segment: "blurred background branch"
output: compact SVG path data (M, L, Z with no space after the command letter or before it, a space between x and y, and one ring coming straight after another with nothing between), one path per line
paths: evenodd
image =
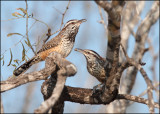
M1 33L1 50L2 48L1 59L1 69L2 72L1 79L6 80L12 73L15 67L20 65L24 61L32 57L35 52L40 49L45 39L49 37L46 41L49 40L50 36L57 34L63 25L63 23L71 19L80 19L84 18L88 20L82 28L81 26L79 33L76 38L76 42L74 48L92 49L99 53L104 57L106 57L107 44L109 41L110 35L116 35L108 32L108 18L112 17L114 23L117 27L121 26L121 31L117 31L121 36L121 42L128 54L128 56L133 58L137 62L141 61L147 64L142 68L144 68L149 78L153 83L155 90L152 90L153 98L149 99L159 103L159 80L158 76L159 68L159 17L159 1L125 1L125 5L122 10L123 2L111 2L105 1L105 4L101 1L92 2L94 1L26 1L16 2L2 1L1 9L2 11L1 18L2 16L1 25L2 28ZM43 100L40 90L43 81L39 81L33 84L25 86L25 85L1 94L5 113L31 112L38 107ZM139 112L148 113L149 111L146 105L134 103L131 106L128 100L118 99L108 105L83 105L75 103L65 102L64 113L70 112L77 113L75 112L106 113L106 112L113 113L113 112L120 113L127 113L131 112L134 113ZM131 67L124 71L121 80L121 84L119 88L119 94L129 94L135 96L139 96L144 91L146 91L142 99L148 99L146 95L148 90L145 82L141 75L134 67ZM87 72L85 58L72 51L70 55L66 59L70 61L76 65L78 71L74 78L67 79L66 84L73 87L91 88L99 82ZM35 66L31 67L28 72L40 70L45 67L43 62L36 65L36 70ZM125 61L125 57L120 49L119 54L119 62L121 63ZM118 13L113 15L115 11L121 11L122 9L121 18ZM159 109L152 109L152 111L159 112ZM98 6L109 6L103 9ZM121 20L121 23L116 23L117 20ZM149 50L144 53L144 50L148 48ZM108 10L113 13L107 14ZM108 54L112 58L113 58L112 54ZM30 103L26 101L30 98ZM16 107L15 104L10 102L16 102ZM51 32L47 32L50 28ZM114 9L109 9L114 6ZM32 51L31 46L34 50L34 52ZM10 66L6 66L10 63ZM6 37L8 33L8 38ZM28 36L29 42L27 39Z

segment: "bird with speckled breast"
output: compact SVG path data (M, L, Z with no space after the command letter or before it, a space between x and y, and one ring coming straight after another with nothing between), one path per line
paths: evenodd
M14 70L13 74L16 76L18 76L22 73L23 73L31 67L32 65L37 63L41 61L44 61L49 54L55 51L56 52L60 53L64 58L68 56L72 50L73 47L75 42L75 38L78 32L79 28L81 24L82 23L86 21L86 19L76 20L78 19L72 19L74 20L69 20L64 26L57 36L56 36L49 41L45 44L42 47L37 53L37 55L36 55L26 62L19 67L15 70Z
M99 82L103 83L105 82L107 77L106 78L106 73L105 69L106 65L106 60L103 58L96 52L92 50L87 49L81 50L83 49L76 48L75 51L77 51L83 54L85 57L87 61L87 69L90 74L96 78Z

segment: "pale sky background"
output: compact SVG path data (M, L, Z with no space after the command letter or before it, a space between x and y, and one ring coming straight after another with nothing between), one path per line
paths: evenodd
M103 57L105 57L106 51L107 42L107 38L105 34L104 26L97 21L100 21L100 17L97 4L95 2L91 1L86 2L82 1L71 1L69 8L64 18L64 23L71 19L87 19L87 22L83 23L80 27L79 32L76 37L76 41L73 49L70 55L66 59L70 61L77 66L78 71L75 76L67 79L67 85L75 87L90 88L100 83L87 72L86 64L86 60L84 56L79 53L74 51L75 48L90 49L94 50L98 53ZM1 65L1 80L6 80L10 76L11 76L14 69L15 68L11 66L7 67L10 59L10 53L9 48L12 47L13 59L21 59L22 55L22 47L21 43L15 46L15 44L23 37L16 35L9 37L7 37L7 34L16 32L25 35L26 31L25 19L17 19L9 21L3 21L13 18L12 13L17 12L21 13L21 11L15 9L18 8L25 8L25 1L2 1L1 4L1 54L5 53L4 54L5 62L4 66ZM28 1L28 10L29 14L33 13L34 17L48 24L52 28L52 33L59 29L61 22L62 16L56 9L63 13L68 3L69 2L63 1L46 1L48 2L40 1ZM25 84L9 91L2 93L2 99L5 113L13 112L17 113L22 111L24 100L28 84ZM65 102L64 112L85 112L87 111L91 113L100 111L103 112L103 110L98 110L105 105L81 105L77 103ZM32 82L34 85L34 91L31 97L31 104L29 108L29 112L33 112L39 106L43 100L43 97L40 91L41 86L44 81L38 81L36 82ZM37 38L41 38L43 34L47 31L47 27L43 24L37 22L32 28L29 33L29 37L31 41L31 44L34 44ZM149 36L152 39L155 53L159 53L159 20L151 29ZM131 93L133 95L138 95L144 91L147 87L145 82L143 78L139 72L138 74L135 85ZM135 103L127 108L127 112L149 112L147 105L142 104L138 103ZM150 53L146 53L142 61L147 63L144 67L148 74L150 79L152 79L151 73L149 68L153 60L150 57ZM141 16L142 21L150 8L153 2L147 1ZM134 38L130 35L128 53L130 57L133 51L134 43L135 43ZM30 72L44 68L44 62L42 62L37 65L32 66L28 72ZM157 79L159 74L159 58L156 64L156 73ZM31 58L34 54L30 49L26 55ZM29 27L33 24L34 20L29 18ZM28 48L26 45L22 39L22 42L27 50ZM146 94L143 98L147 98ZM51 38L56 35L58 34L54 34ZM153 98L156 98L155 93ZM155 110L158 112L158 109Z

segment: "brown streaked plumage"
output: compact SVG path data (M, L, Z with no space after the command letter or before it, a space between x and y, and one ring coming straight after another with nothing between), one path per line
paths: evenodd
M55 51L56 52L60 53L64 58L68 56L70 53L74 45L76 35L77 35L79 28L81 24L81 23L87 21L84 19L80 19L82 20L73 19L75 20L71 20L66 23L61 31L60 31L58 35L53 38L45 44L42 47L37 53L38 54L31 59L16 69L13 73L16 77L17 76L24 72L31 66L34 64L39 62L45 60L45 59L50 53Z
M102 83L104 83L107 77L106 76L105 66L106 64L106 60L103 58L97 53L95 51L86 49L84 50L76 48L75 51L77 51L83 54L85 57L87 61L87 68L88 72Z

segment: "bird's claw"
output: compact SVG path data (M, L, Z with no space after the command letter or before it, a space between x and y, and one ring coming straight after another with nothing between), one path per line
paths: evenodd
M95 96L101 93L102 91L103 84L99 84L93 87L93 91L92 96Z

